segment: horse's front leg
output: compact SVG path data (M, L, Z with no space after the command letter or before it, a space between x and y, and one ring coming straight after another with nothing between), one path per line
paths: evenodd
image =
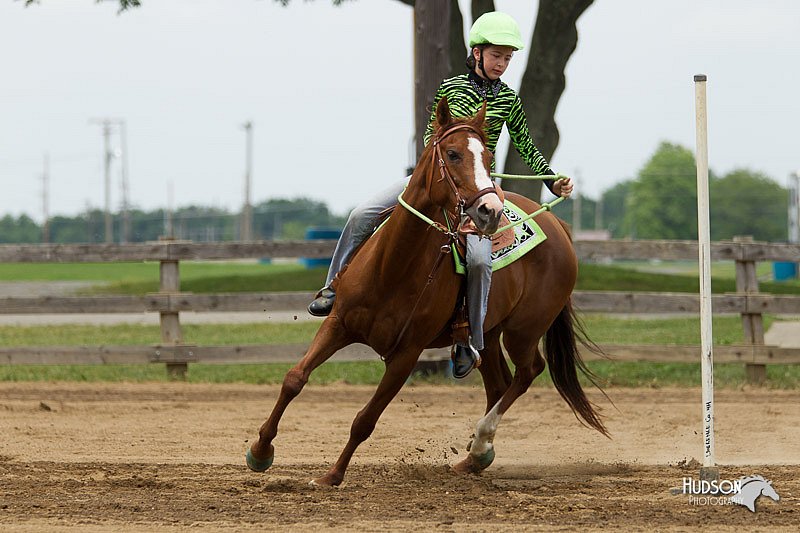
M274 449L272 442L277 434L278 424L287 406L301 391L308 381L311 372L332 356L335 352L351 343L350 339L339 321L336 317L330 317L323 322L305 356L285 376L278 399L268 419L261 427L259 431L259 438L248 451L246 458L248 467L252 470L260 472L267 470L272 464L274 456Z
M423 348L417 348L398 352L387 362L385 372L372 398L356 416L352 424L349 439L338 459L325 476L310 481L312 485L327 486L336 486L342 483L348 465L357 447L371 435L380 416L402 387L405 382L410 375Z
M452 466L453 471L463 474L479 473L491 465L495 457L494 447L493 443L497 428L503 415L520 396L525 393L532 382L545 369L545 361L537 347L538 337L536 343L528 342L527 351L521 350L523 356L515 358L512 355L516 368L512 381L506 391L485 415L477 423L474 437L469 448L469 453L465 459ZM511 336L507 334L504 340L508 350L509 340ZM510 350L509 353L520 353Z

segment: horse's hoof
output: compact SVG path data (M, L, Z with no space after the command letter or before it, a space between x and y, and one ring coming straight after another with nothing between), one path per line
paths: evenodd
M475 474L479 473L491 465L495 457L495 452L493 447L481 455L477 456L470 454L462 461L452 466L451 469L458 474Z
M335 480L331 475L327 475L319 478L313 479L309 483L310 486L322 488L336 488L341 482L341 480Z
M252 451L248 448L246 455L246 461L247 465L252 471L259 472L264 472L272 466L274 458L274 453L270 455L267 459L258 459L253 456Z

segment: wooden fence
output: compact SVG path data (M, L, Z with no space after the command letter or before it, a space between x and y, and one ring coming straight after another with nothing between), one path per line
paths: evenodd
M193 294L180 291L179 263L183 260L217 260L289 257L329 257L335 245L331 240L200 243L173 241L138 244L57 245L0 245L0 262L125 262L158 261L160 265L160 292L141 296L120 296L0 298L0 314L57 313L122 313L159 312L161 328L161 343L150 346L0 347L0 361L9 364L87 364L156 362L165 364L172 378L184 378L188 362L215 363L294 362L305 352L306 345L193 346L184 342L180 324L180 312L293 311L304 309L313 293L257 293ZM733 260L736 265L736 293L713 295L712 307L715 314L732 313L742 315L743 341L739 346L714 346L715 361L745 363L750 382L764 382L767 363L800 363L800 349L764 345L762 314L800 314L800 297L759 293L755 267L758 261L796 261L800 256L800 245L764 243L741 238L733 241L712 243L711 260ZM695 294L600 291L576 291L573 296L576 307L585 312L640 314L657 313L699 313L699 296ZM698 260L698 243L689 241L619 241L575 241L575 247L580 260L631 259ZM602 349L616 360L635 361L692 362L699 360L699 346L603 345ZM355 345L338 352L334 360L363 360L376 358L367 346ZM445 350L424 353L423 359L440 360L447 357Z

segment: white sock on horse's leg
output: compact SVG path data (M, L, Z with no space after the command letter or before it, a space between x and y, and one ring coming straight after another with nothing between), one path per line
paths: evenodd
M502 417L499 411L500 402L498 401L488 413L478 421L476 428L475 437L470 448L470 455L479 456L483 455L493 448L492 442L495 436L497 427Z

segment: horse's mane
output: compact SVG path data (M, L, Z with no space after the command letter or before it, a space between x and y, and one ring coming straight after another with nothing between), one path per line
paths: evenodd
M769 482L762 476L760 475L752 475L740 479L742 486L751 482L757 481L761 481L767 483Z

